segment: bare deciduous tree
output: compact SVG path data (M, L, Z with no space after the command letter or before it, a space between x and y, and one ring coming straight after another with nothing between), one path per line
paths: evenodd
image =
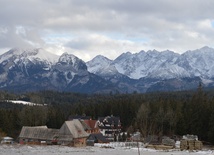
M136 125L138 129L139 129L141 133L144 138L148 136L149 135L153 134L155 132L155 128L154 119L151 118L151 109L149 105L149 103L145 103L141 105L137 113L136 120Z

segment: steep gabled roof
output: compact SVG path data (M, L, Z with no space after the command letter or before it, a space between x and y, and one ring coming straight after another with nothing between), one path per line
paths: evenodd
M65 122L60 129L59 134L62 135L67 135L74 138L79 138L88 137L88 133L86 133L82 124L81 123L78 119L74 119L71 121L65 121Z
M39 126L35 127L23 126L19 136L19 138L37 139L42 140L52 140L56 137L57 137L59 133L59 129L48 129L47 126Z
M85 131L93 129L84 121L86 120L80 120L81 123Z
M92 129L97 128L96 125L97 120L84 120L85 123Z

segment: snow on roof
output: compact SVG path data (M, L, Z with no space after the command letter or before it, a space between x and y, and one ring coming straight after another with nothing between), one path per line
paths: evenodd
M3 137L2 140L13 140L13 138L11 137Z

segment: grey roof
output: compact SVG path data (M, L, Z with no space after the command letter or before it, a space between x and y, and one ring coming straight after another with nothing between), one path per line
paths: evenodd
M104 117L99 117L98 120L98 127L101 128L106 128L107 130L107 128L111 129L112 127L116 128L120 128L121 127L120 118L120 117L111 116L108 116Z
M71 116L73 115L69 116L68 121L69 119L69 121L74 119L87 120L91 119L91 116L79 115Z
M77 119L73 119L72 121L65 121L65 122L60 129L59 133L61 137L61 135L66 135L73 138L79 138L88 137L88 133L86 132L85 131L83 126L81 122Z
M37 139L40 140L52 140L56 137L57 137L59 133L59 129L49 129L45 126L35 127L23 126L19 136L19 138Z
M88 140L93 140L96 144L99 140L100 141L104 143L108 143L110 141L108 140L104 137L102 133L93 133L95 134L90 134L90 137L89 135Z

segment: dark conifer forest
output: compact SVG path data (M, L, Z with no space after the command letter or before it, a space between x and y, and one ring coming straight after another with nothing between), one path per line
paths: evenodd
M136 93L128 94L97 94L91 95L74 93L46 91L34 92L23 94L15 94L3 91L0 92L0 136L10 136L16 139L18 136L22 126L33 126L46 125L50 128L60 128L64 121L66 121L70 115L84 115L91 116L93 120L102 116L106 116L110 115L119 116L123 127L123 131L130 133L132 133L139 130L144 137L148 135L155 134L160 136L165 135L169 136L189 134L199 135L198 136L200 140L214 144L214 90L203 90L200 85L197 90L178 92L160 92L141 94ZM30 106L11 103L6 100L22 100L40 104L43 106Z

